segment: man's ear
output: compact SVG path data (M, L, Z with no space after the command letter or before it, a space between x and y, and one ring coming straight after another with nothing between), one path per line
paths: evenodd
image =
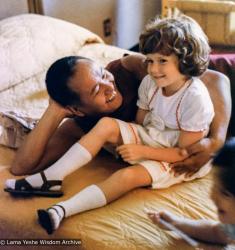
M67 106L67 109L71 112L73 113L71 114L82 117L86 115L81 111L80 111L78 107L75 107Z

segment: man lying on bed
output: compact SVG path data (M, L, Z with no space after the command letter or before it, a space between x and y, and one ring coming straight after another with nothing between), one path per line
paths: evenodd
M147 74L145 64L145 56L139 55L130 55L109 63L105 69L90 60L85 63L88 65L80 77L81 81L72 84L68 84L70 92L66 93L56 85L57 80L64 77L63 72L67 69L64 65L45 80L54 82L52 89L48 90L51 100L49 105L41 119L37 125L27 137L22 145L18 150L11 166L11 172L16 175L32 174L46 168L62 156L81 136L84 132L88 132L96 123L100 118L107 115L113 117L126 121L133 121L135 117L137 109L136 103L138 95L137 91L140 83L144 76ZM225 140L231 112L231 101L229 80L222 74L208 69L201 77L209 92L215 109L215 115L210 128L210 133L208 137L191 146L186 149L190 157L182 162L173 163L173 169L176 175L184 173L191 175L198 171L223 144ZM100 88L99 94L99 98L93 96L87 89ZM70 117L60 126L62 120L67 117ZM182 154L187 153L183 149ZM77 99L79 105L75 104ZM83 59L79 63L84 63Z

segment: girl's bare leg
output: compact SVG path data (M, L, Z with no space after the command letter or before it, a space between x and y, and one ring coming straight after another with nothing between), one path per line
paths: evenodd
M101 119L91 131L82 137L79 141L80 144L84 147L90 152L92 156L95 156L103 146L105 143L109 143L117 145L119 145L123 143L121 136L120 131L118 124L115 120L111 118L106 117Z
M87 187L71 198L65 201L59 203L46 210L39 210L39 220L43 228L49 233L51 233L58 228L60 224L64 217L68 217L72 215L86 211L104 206L128 192L138 187L147 186L151 184L151 178L148 172L144 167L140 165L128 167L120 170L111 175L108 179L96 185L92 185Z
M139 165L134 165L136 166L131 166L117 171L104 181L96 185L104 192L107 202L108 203L112 202L112 201L117 199L121 196L130 191L138 187L148 186L151 184L152 180L150 175L148 171L143 166Z

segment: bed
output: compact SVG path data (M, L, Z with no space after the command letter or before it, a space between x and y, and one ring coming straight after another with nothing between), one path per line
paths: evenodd
M87 185L101 181L118 169L126 166L123 162L115 160L112 156L106 153L101 153L90 163L66 178L63 185L64 197L60 198L15 198L4 192L3 187L5 180L13 177L8 170L15 151L7 147L0 146L0 239L46 239L50 240L63 239L77 239L82 240L79 249L94 250L112 250L117 249L134 250L153 249L166 250L177 249L181 250L192 249L189 245L172 233L161 230L150 221L144 212L144 208L155 210L168 210L179 215L196 219L200 218L217 219L215 207L209 196L209 192L213 177L213 171L204 178L174 186L164 190L152 190L145 188L140 188L130 192L118 200L105 207L73 216L65 220L57 231L49 237L39 226L36 219L36 209L45 208L63 199L67 199ZM105 65L112 60L122 57L124 53L131 53L131 52L112 46L104 44L101 38L86 29L64 21L49 17L30 14L26 14L13 17L0 21L0 107L2 111L12 110L37 119L42 115L48 103L48 98L45 88L44 79L46 70L52 62L63 56L70 55L80 55L92 58ZM78 249L77 245L56 245L50 244L42 248ZM15 245L10 245L5 240L6 249L13 249ZM18 249L26 249L22 242ZM38 244L30 246L30 249L38 248Z

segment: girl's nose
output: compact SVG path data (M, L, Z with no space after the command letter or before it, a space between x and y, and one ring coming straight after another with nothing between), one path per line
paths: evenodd
M149 69L149 73L152 75L156 75L157 74L159 69L158 68L157 64L155 63L152 64L148 66L150 67L147 69Z

